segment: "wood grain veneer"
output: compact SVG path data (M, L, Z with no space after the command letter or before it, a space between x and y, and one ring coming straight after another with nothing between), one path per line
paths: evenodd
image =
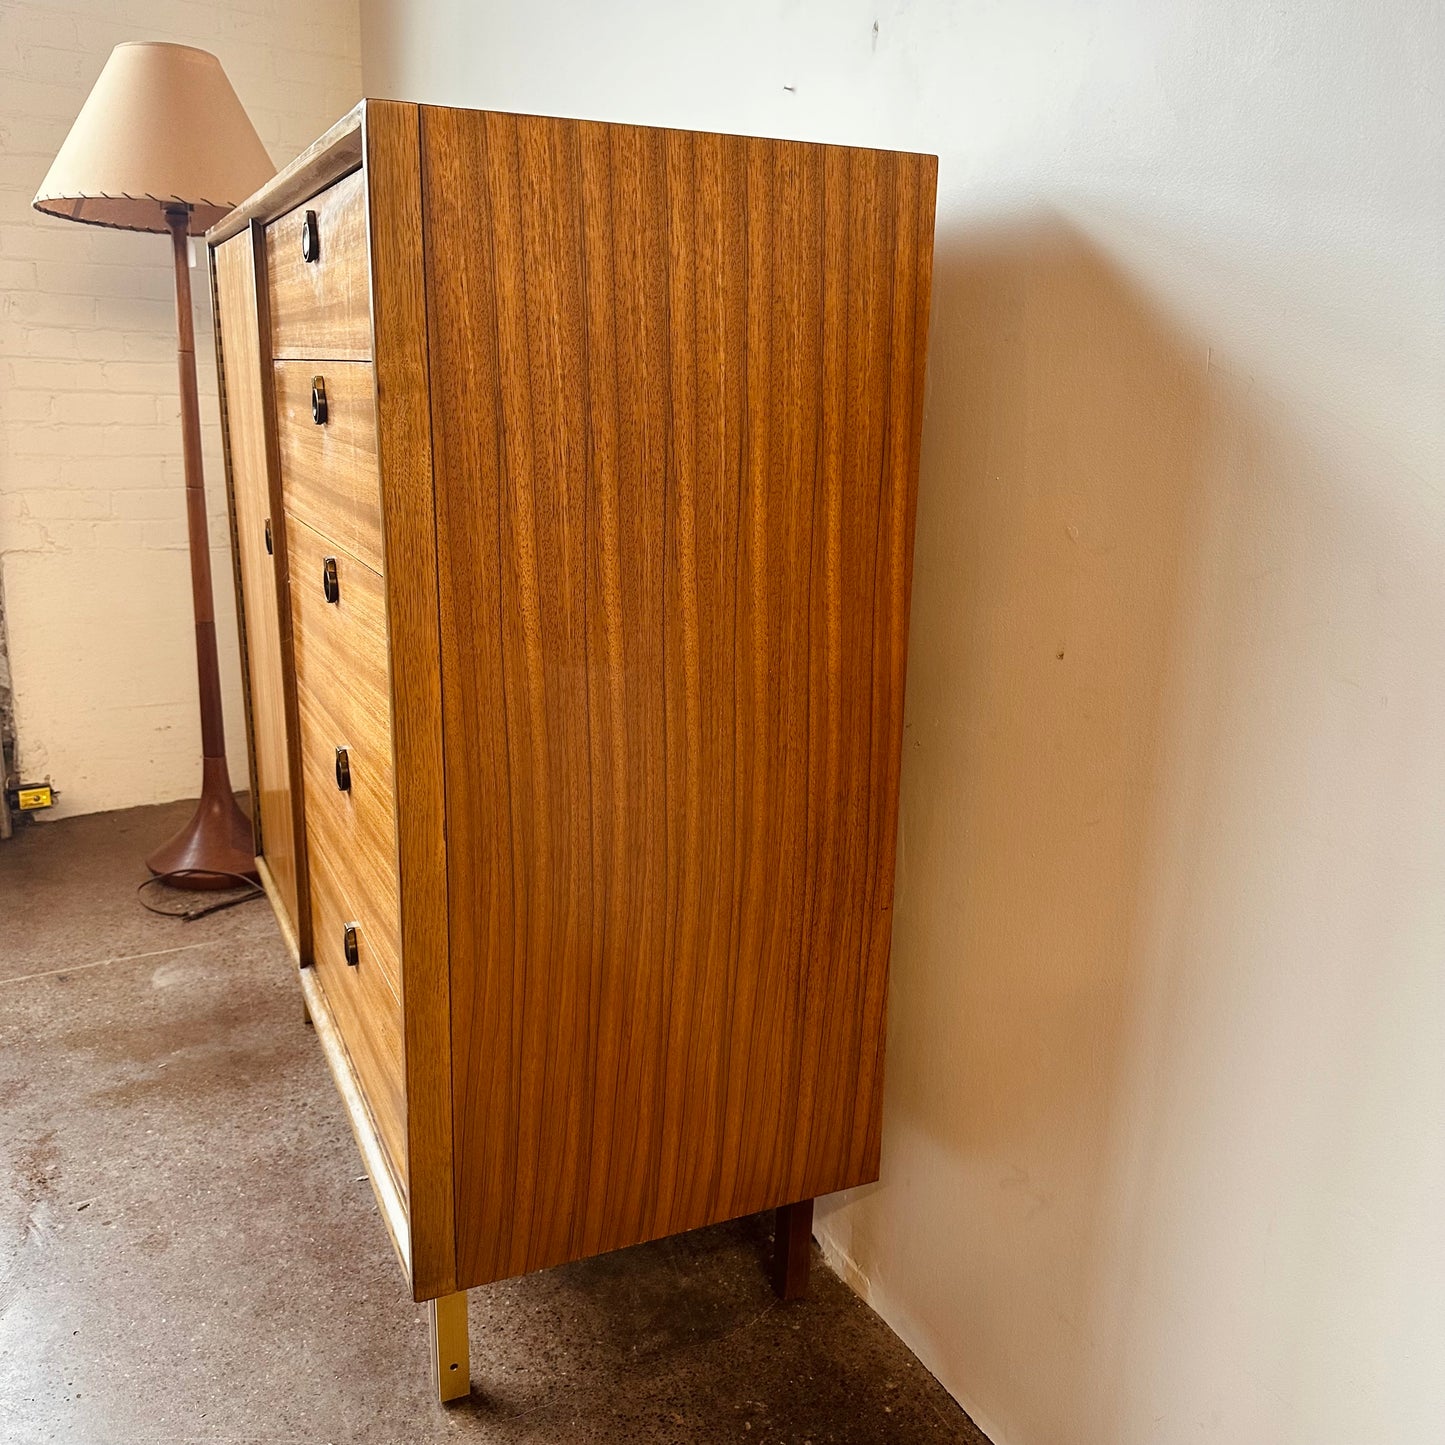
M388 693L387 655L388 639L384 582L380 574L339 551L335 542L291 516L286 523L291 566L290 591L294 623L293 655L296 677L320 696L334 702L345 718L365 717L367 733L379 742L390 737L390 703ZM321 583L325 557L336 556L339 594L337 603L326 602Z
M368 106L382 103L361 101L275 175L272 180L220 220L207 233L207 244L214 249L241 231L275 219L359 168L361 163L363 117Z
M337 1027L315 969L301 969L299 974L304 1006L338 1090L365 1169L372 1184L378 1207L404 1273L410 1274L412 1250L408 1201L398 1184L379 1137L370 1105L363 1095L351 1059Z
M378 572L383 564L374 385L370 363L316 360L279 360L274 365L278 441L286 511L331 538L343 550ZM327 421L321 425L313 420L312 387L318 376L323 381L327 400Z
M356 696L345 689L325 689L319 694L303 681L298 685L302 755L302 776L307 808L319 835L345 875L357 915L364 918L376 960L398 1000L401 995L401 948L396 845L394 773L389 725L362 706L349 706ZM351 787L344 792L336 785L335 750L340 744L348 748Z
M380 971L396 999L402 996L393 746L387 667L387 635L383 577L337 550L334 543L293 517L286 530L293 567L290 592L295 624L293 646L301 777L305 794L307 848L326 847L355 919L364 916L371 967ZM338 795L335 783L335 747L344 744L354 750L353 796ZM340 599L328 604L319 583L325 557L336 557Z
M219 346L224 348L229 480L239 575L241 614L246 620L245 654L258 854L264 854L287 926L294 932L298 915L298 878L280 612L276 574L266 538L282 527L280 513L272 517L263 381L269 362L261 350L254 250L250 233L241 233L214 252L214 286Z
M377 962L376 937L349 877L314 815L308 815L308 867L313 923L313 965L375 1123L398 1186L405 1195L407 1184L406 1117L400 1005ZM343 929L352 921L358 924L360 963L354 967L346 963L342 945Z
M422 156L430 365L438 553L446 774L458 1284L466 1286L863 1182L878 1173L883 1032L935 163L919 156L423 107Z
M371 357L370 298L366 265L366 203L364 175L355 171L266 226L266 253L273 357L365 360ZM321 250L316 260L306 261L302 249L302 229L308 210L317 214Z
M379 458L382 474L394 737L398 766L397 821L405 984L405 1052L413 1240L412 1285L419 1301L458 1289L455 1254L450 940L447 906L448 852L439 637L437 545L432 469L430 397L433 383L426 324L426 291L423 247L419 109L414 105L372 100L365 110L364 146L369 183L369 258L374 332Z

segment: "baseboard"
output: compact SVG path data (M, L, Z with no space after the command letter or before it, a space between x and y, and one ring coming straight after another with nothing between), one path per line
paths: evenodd
M925 1331L892 1301L887 1298L886 1291L877 1289L867 1273L834 1238L828 1228L828 1220L824 1219L815 1226L815 1235L825 1263L883 1322L908 1348L921 1364L968 1415L978 1430L994 1445L1010 1445L1001 1426L965 1394L949 1385L947 1364L931 1346Z
M871 1284L865 1272L837 1242L826 1229L826 1222L816 1231L815 1235L825 1262L833 1272L869 1306L873 1307Z

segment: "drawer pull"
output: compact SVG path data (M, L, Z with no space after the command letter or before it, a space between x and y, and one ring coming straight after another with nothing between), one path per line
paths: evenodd
M311 401L313 420L316 425L325 425L328 419L328 404L324 377L318 375L313 377L311 389Z
M337 568L337 559L333 556L326 556L323 561L323 575L322 582L323 594L327 602L333 604L339 602L339 582Z
M309 263L317 261L320 255L319 225L316 210L307 210L304 217L301 240L303 259Z
M345 960L348 966L355 967L359 966L359 943L358 924L354 922L344 926L343 943Z
M349 749L344 746L337 746L335 750L335 775L337 788L343 792L349 792L351 787L351 776L349 764Z
M266 553L273 556L274 550L271 519L268 516L264 521L264 542Z

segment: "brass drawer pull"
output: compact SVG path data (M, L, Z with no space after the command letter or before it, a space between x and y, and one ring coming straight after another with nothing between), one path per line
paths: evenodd
M359 924L352 922L344 926L343 943L345 960L348 966L355 967L359 966Z
M339 599L339 582L337 568L337 559L333 556L326 556L323 561L323 577L322 581L323 595L328 603L337 603Z
M264 543L267 555L273 555L274 551L271 519L268 516L264 521Z
M337 746L335 750L335 775L337 788L343 792L349 792L351 787L351 776L349 762L349 749L344 746Z
M316 425L325 425L328 419L328 403L324 377L319 375L312 378L311 401L313 420Z
M304 218L302 232L302 250L303 258L307 263L318 261L320 254L319 226L316 210L306 210Z

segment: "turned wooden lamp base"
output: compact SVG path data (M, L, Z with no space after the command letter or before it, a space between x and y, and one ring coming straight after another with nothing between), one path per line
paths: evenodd
M212 890L236 887L242 878L257 882L252 825L235 800L224 759L203 759L203 789L195 811L185 826L170 840L146 859L146 865L153 875L178 875L166 878L169 886L194 890Z

